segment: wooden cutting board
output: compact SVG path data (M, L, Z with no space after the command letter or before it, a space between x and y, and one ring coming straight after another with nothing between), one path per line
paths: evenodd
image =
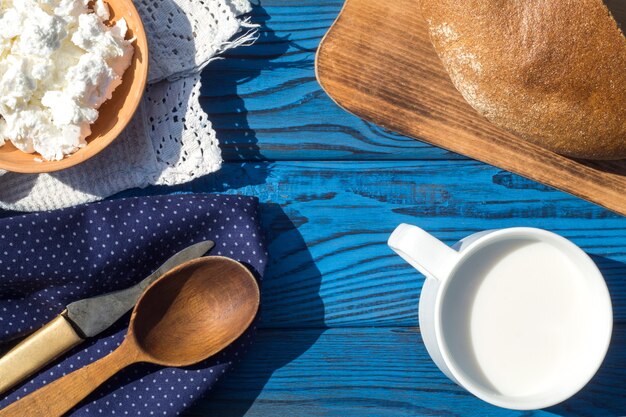
M468 105L454 87L430 43L426 25L415 0L347 0L341 13L321 43L316 60L317 77L324 90L342 107L362 118L397 132L470 157L551 186L596 203L626 216L626 160L614 161L582 161L561 156L529 143L491 124Z

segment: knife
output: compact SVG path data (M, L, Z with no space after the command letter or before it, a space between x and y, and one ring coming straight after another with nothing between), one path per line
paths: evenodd
M190 246L175 254L149 276L137 284L129 288L85 299L70 303L61 314L25 339L3 356L0 360L0 394L5 392L66 352L81 343L87 338L95 336L109 327L126 313L133 308L142 293L149 285L171 269L188 261L200 257L209 251L215 244L211 241L204 241Z

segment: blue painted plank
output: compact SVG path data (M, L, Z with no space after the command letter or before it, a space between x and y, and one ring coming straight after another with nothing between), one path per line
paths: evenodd
M486 417L617 416L626 415L626 388L623 383L626 378L626 329L621 327L615 331L613 343L606 361L597 375L583 391L564 403L543 411L525 412L507 410L492 406L477 399L446 378L431 361L416 329L400 328L305 330L264 330L260 332L257 342L232 374L226 377L220 386L187 415L200 417L271 416L277 417L306 416L375 417L420 416L475 416Z
M302 327L417 326L417 302L423 278L386 247L386 239L396 225L403 222L417 224L450 244L476 231L515 226L531 226L549 229L574 241L594 257L604 273L612 294L616 320L624 323L626 318L626 218L594 205L515 175L473 161L284 162L227 163L220 172L173 189L155 188L142 192L221 192L257 195L262 202L262 221L270 251L270 264L263 288L262 326L267 328Z
M625 369L626 336L622 326L617 330L606 366L585 391L563 405L545 411L526 413L504 411L480 402L446 379L428 359L417 330L404 327L417 325L417 303L423 278L390 252L384 241L395 225L403 221L421 225L449 244L477 230L521 225L543 227L569 237L594 256L606 276L613 298L616 322L626 323L626 220L596 206L522 178L381 129L344 112L325 95L314 78L314 54L320 40L340 10L342 1L298 0L272 0L256 5L251 19L262 24L257 44L229 52L226 59L212 62L203 75L202 103L219 135L226 164L221 172L177 188L154 187L141 191L133 190L122 195L179 192L221 192L257 195L262 201L262 219L270 250L271 263L263 287L262 325L258 342L238 371L187 416L388 416L454 415L485 416L613 416L626 414Z
M435 148L369 124L342 110L327 97L315 79L314 64L315 51L321 39L339 12L343 2L333 1L317 1L291 2L274 0L257 5L251 15L252 21L261 24L258 41L253 46L237 48L225 54L223 59L212 62L203 74L202 104L215 128L222 147L224 159L229 161L252 160L423 159L465 159L450 152Z

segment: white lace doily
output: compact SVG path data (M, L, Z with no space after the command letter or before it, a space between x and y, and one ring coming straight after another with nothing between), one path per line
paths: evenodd
M89 160L72 168L55 173L34 175L3 172L0 176L0 207L20 211L35 211L59 208L102 199L128 188L143 187L153 184L173 185L186 182L219 169L222 161L217 139L208 117L199 104L200 72L220 51L251 42L255 36L254 26L240 17L252 8L247 0L136 0L136 4L147 32L150 55L149 83L138 111L124 132L107 148Z

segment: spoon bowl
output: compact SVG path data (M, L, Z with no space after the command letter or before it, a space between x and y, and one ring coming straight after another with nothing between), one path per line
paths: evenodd
M231 259L223 257L204 257L187 262L168 272L148 287L136 305L131 316L127 337L117 349L103 358L49 384L0 411L0 417L44 416L49 417L62 416L113 375L132 363L145 362L166 366L189 366L215 355L236 340L251 324L258 311L260 292L255 279L245 266Z
M146 357L147 361L165 366L186 366L194 364L219 352L241 335L250 325L257 311L259 302L259 289L251 273L236 261L220 257L199 258L183 265L171 272L175 279L164 277L153 284L139 300L132 316L129 335L134 338L134 342Z

